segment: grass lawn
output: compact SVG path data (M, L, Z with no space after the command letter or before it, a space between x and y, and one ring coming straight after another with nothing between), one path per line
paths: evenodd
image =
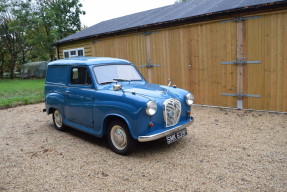
M24 105L29 104L43 102L44 100L44 88L45 80L43 79L30 79L24 80L20 79L8 80L7 79L1 80L0 78L0 108L12 107L20 105Z

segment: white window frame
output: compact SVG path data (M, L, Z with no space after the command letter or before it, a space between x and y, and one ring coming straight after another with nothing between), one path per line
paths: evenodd
M66 59L65 57L65 53L68 53L69 55L68 59L69 58L73 58L78 56L78 51L81 50L83 51L83 55L81 56L85 56L85 51L83 47L82 48L78 48L66 50L63 51L63 58ZM74 51L77 53L75 55L71 55L71 52Z

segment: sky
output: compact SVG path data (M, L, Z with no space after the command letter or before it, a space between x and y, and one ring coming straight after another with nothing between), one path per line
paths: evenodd
M86 15L81 15L80 17L82 25L89 27L98 23L111 19L131 14L160 7L173 4L177 0L80 0L83 6L82 8L86 13Z

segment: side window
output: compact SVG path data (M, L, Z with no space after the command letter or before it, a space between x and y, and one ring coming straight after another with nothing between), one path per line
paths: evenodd
M86 67L73 67L71 71L71 78L70 80L71 84L84 85L91 85L92 83L90 75Z

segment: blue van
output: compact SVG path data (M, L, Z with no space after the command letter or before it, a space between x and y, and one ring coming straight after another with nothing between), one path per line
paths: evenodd
M180 89L175 86L166 86L147 83L143 77L131 62L122 59L110 58L81 57L77 58L59 60L48 63L45 87L45 110L47 114L52 114L53 122L56 129L62 131L68 126L98 137L107 137L111 149L118 154L125 155L129 154L135 147L137 142L146 142L159 139L165 137L168 144L169 144L183 137L187 134L187 127L193 123L193 118L191 115L191 109L194 99L193 95L186 90Z

